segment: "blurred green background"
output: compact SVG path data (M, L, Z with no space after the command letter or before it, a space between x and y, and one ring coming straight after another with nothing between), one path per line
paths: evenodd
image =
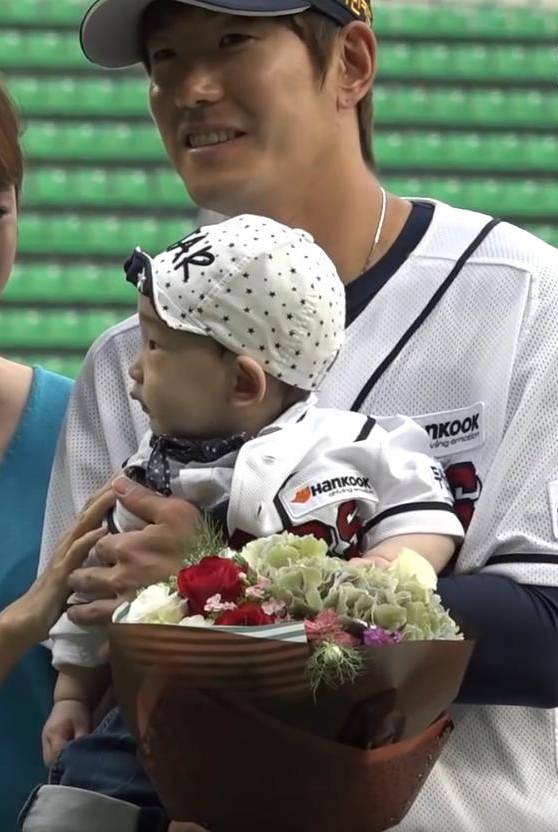
M122 280L121 263L136 244L154 253L198 224L197 210L168 164L147 111L145 79L140 71L107 72L90 65L81 55L77 35L78 23L89 0L0 0L0 69L24 117L24 144L27 165L21 216L19 252L15 272L0 303L0 353L75 376L86 350L97 335L134 311L135 291ZM558 246L558 9L555 3L520 5L509 2L406 2L379 0L375 4L375 27L380 40L380 70L375 92L374 151L382 179L389 189L403 196L428 196L509 219Z

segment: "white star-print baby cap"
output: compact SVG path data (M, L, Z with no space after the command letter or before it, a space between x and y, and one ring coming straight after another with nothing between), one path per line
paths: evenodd
M253 215L241 215L220 223L203 227L168 247L166 251L152 258L138 248L125 265L127 279L135 284L140 292L149 296L159 317L172 329L211 337L234 353L249 355L260 363L265 372L289 384L305 390L317 390L334 361L344 340L345 314L345 296L344 287L331 260L304 230L294 229L267 218Z

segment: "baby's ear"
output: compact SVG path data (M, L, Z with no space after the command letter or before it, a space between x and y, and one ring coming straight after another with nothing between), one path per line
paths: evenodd
M245 355L237 355L233 367L234 376L231 394L231 402L234 406L241 407L258 404L262 402L267 392L267 377L262 367L256 360L249 356Z

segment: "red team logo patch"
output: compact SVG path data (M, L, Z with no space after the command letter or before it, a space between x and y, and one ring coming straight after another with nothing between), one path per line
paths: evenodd
M455 500L455 511L466 532L473 517L476 502L482 492L482 484L477 474L475 466L472 462L461 462L448 466L444 471Z
M342 502L338 507L334 525L330 525L319 520L314 519L302 524L286 524L284 530L298 536L313 535L317 538L325 541L330 549L334 551L340 557L347 559L360 556L361 552L359 546L362 529L362 522L358 513L357 502L353 500ZM237 529L229 539L229 546L237 550L250 541L255 539L253 535ZM311 497L306 495L307 488L299 490L291 502L295 502L301 494L299 502L305 502Z

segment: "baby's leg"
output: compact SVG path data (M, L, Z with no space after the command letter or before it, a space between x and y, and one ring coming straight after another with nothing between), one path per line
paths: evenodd
M169 820L151 783L136 757L136 745L122 719L119 709L113 709L91 735L69 743L63 750L51 772L49 785L40 787L30 798L20 817L20 829L24 832L44 832L48 830L59 832L160 832L166 832Z

